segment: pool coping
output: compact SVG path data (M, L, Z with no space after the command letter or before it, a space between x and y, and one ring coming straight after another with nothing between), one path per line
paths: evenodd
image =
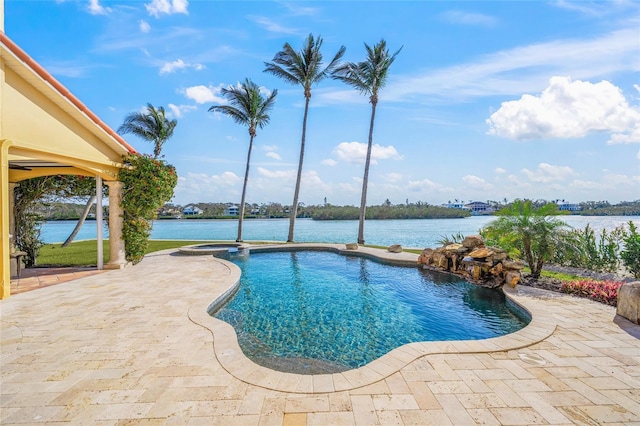
M214 261L224 263L232 273L227 288L210 302L196 303L190 307L188 314L191 321L207 329L212 333L214 355L224 369L239 380L249 384L277 391L306 394L318 394L352 390L382 381L418 359L429 355L442 354L469 354L486 353L516 350L533 345L548 338L557 328L557 320L543 310L526 304L526 300L518 288L502 287L506 297L523 309L532 317L530 323L519 331L503 336L486 339L425 342L416 342L403 345L359 368L331 374L307 375L281 372L258 365L245 356L239 345L235 331L231 325L208 314L211 310L218 307L234 294L240 283L240 270L235 264L215 257ZM310 243L292 244L274 245L248 245L251 251L273 251L316 250L329 251L375 259L384 263L408 266L417 264L418 255L411 253L391 253L382 249L360 247L356 250L346 250L344 244L330 244Z

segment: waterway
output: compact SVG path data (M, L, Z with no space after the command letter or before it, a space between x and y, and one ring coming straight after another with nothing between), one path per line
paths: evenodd
M493 216L473 216L461 219L370 220L365 222L365 239L367 244L386 246L393 244L400 244L404 247L436 247L440 239L459 233L463 235L477 234L480 229L497 218ZM153 222L151 239L200 240L235 240L237 235L237 220L205 220L183 219L181 220L158 220ZM357 238L358 220L334 221L317 221L310 219L297 219L295 229L295 240L299 242L319 242L340 243L355 242ZM246 219L243 224L243 240L248 241L287 241L289 219ZM561 219L574 228L581 229L588 225L599 233L603 229L611 230L632 220L636 226L640 227L640 216L563 216ZM63 242L75 227L75 221L50 221L43 224L41 231L41 237L45 243ZM96 221L87 221L75 240L96 239ZM105 237L108 238L108 228L103 226Z

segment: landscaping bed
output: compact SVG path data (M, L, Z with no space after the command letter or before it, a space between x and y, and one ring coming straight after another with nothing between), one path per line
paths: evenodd
M577 277L572 280L562 279L546 275L542 275L536 279L529 274L523 272L520 284L536 288L571 294L592 299L609 305L616 306L617 287L623 283L637 281L632 276L621 271L621 273L600 273L579 268L567 267L555 265L545 265L544 270ZM599 282L594 286L593 281Z

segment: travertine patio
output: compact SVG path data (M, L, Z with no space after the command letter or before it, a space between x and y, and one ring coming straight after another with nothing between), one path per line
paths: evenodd
M228 290L238 279L237 268L208 256L177 256L168 251L150 255L134 267L102 273L12 296L0 302L2 352L1 357L0 422L4 424L219 424L223 425L300 424L318 425L535 424L640 424L640 327L616 316L614 308L582 299L520 286L510 295L533 313L534 321L524 330L502 338L473 342L418 343L403 347L361 369L340 374L307 376L279 373L262 369L244 358L229 327L205 314L209 303Z

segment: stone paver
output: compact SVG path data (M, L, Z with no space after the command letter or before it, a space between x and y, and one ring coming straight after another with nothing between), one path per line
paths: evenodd
M240 277L236 267L208 256L178 256L169 251L148 255L140 264L18 294L0 302L1 347L0 424L124 424L323 425L570 424L640 424L640 327L616 316L614 308L591 301L520 286L506 293L532 313L532 325L511 335L485 341L415 343L396 350L365 367L340 374L311 376L280 373L258 367L240 353L232 328L206 314L207 305L230 290ZM415 258L405 253L400 256L409 263Z

